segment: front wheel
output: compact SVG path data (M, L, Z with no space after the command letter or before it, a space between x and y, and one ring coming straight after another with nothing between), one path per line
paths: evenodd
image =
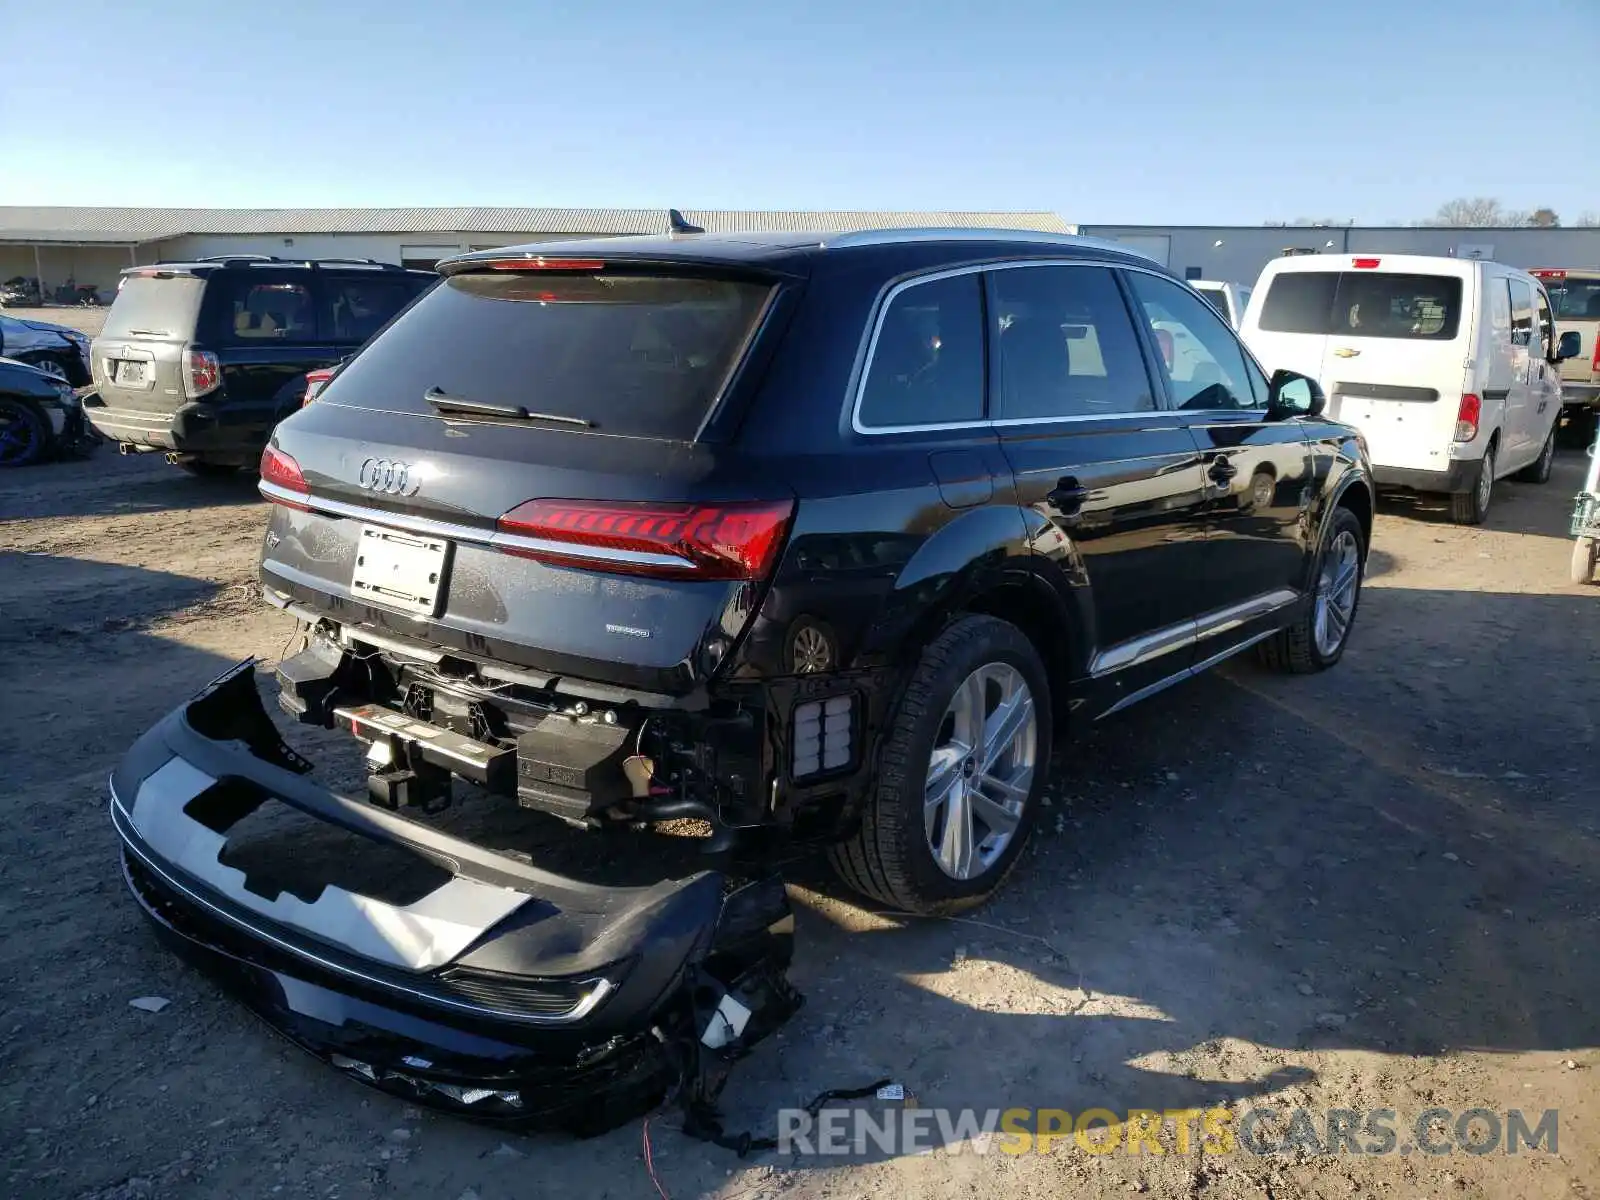
M1488 446L1479 464L1473 488L1468 492L1451 495L1451 517L1456 524L1479 525L1486 519L1492 499L1496 462L1495 447Z
M0 398L0 468L16 467L34 464L45 458L50 449L52 437L49 421L38 408L22 399Z
M1600 541L1591 537L1579 537L1575 542L1570 562L1569 580L1574 584L1582 585L1590 582L1594 576L1597 564L1600 563Z
M1547 483L1551 477L1556 446L1556 428L1552 426L1537 459L1519 472L1516 477L1520 481L1541 484Z
M980 904L998 888L1016 862L1034 824L1051 751L1052 712L1048 678L1035 647L1017 627L993 617L973 615L955 621L923 651L879 747L876 776L855 835L830 850L831 862L851 888L902 911L927 915L945 914Z
M1360 521L1350 509L1341 507L1333 512L1319 552L1312 603L1294 623L1261 643L1261 659L1272 668L1294 674L1306 674L1327 669L1337 663L1344 653L1359 603L1365 558L1365 541Z

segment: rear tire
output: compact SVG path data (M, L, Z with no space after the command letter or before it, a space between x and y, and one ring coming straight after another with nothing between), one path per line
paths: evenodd
M924 649L880 743L875 775L857 831L828 852L833 868L849 887L898 910L924 915L943 915L979 905L996 891L1012 869L1031 833L1050 761L1053 720L1048 678L1037 650L1018 628L994 617L975 615L956 620Z
M1569 578L1572 583L1578 585L1588 584L1593 579L1597 564L1600 563L1600 541L1590 537L1580 537L1575 541L1570 562Z
M1537 459L1517 473L1515 478L1519 481L1540 484L1547 483L1551 477L1556 446L1556 431L1553 425Z
M1451 494L1451 517L1454 523L1466 525L1480 525L1487 517L1492 501L1496 455L1495 445L1491 444L1479 461L1472 489L1468 492Z
M179 464L180 468L192 475L202 478L226 478L235 475L241 468L236 464L211 462L203 459L181 461Z
M1260 660L1272 669L1291 674L1311 674L1334 666L1344 654L1358 609L1367 551L1360 521L1349 508L1335 508L1318 555L1310 604L1296 622L1261 643ZM1353 564L1348 552L1354 547Z

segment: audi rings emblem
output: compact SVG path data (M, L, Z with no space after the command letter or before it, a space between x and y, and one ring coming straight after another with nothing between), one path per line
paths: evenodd
M415 472L407 462L378 458L368 458L362 463L358 477L359 485L369 491L393 496L408 497L416 494L421 484L420 472Z

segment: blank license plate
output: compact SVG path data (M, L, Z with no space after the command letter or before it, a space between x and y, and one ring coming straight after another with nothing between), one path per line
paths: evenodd
M119 363L116 373L115 383L126 386L135 386L142 385L146 381L145 364L140 361L123 360Z
M360 600L420 616L430 617L436 614L448 564L450 544L447 540L411 534L375 526L363 526L351 583L352 594Z

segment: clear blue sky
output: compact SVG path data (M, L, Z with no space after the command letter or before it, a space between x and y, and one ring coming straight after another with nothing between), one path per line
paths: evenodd
M1490 195L1517 209L1549 204L1567 220L1600 211L1600 0L1344 0L1311 6L1288 0L905 0L517 2L448 3L443 0L147 0L0 3L0 203L210 206L546 205L729 208L1051 209L1077 222L1249 223L1309 216L1381 221L1425 217L1452 196Z

